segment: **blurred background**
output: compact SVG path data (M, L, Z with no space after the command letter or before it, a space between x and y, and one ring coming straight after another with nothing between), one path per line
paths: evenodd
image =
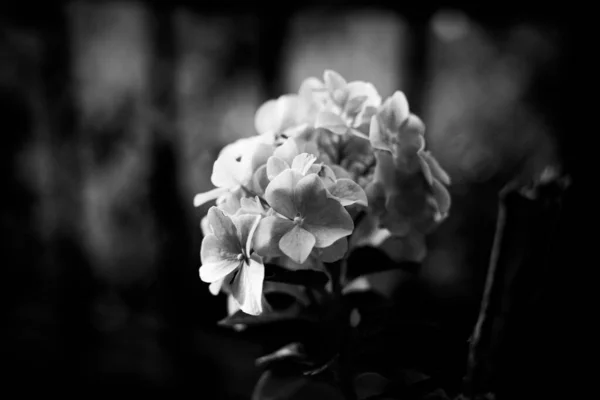
M571 97L571 45L575 39L569 14L557 7L529 8L514 1L479 7L460 2L312 1L284 4L236 1L119 1L105 2L83 1L2 4L0 18L0 82L3 137L1 144L3 257L0 296L3 339L0 343L5 382L62 390L77 387L88 391L126 389L149 395L164 390L192 391L201 398L247 399L258 376L253 359L262 354L261 339L216 326L227 310L225 297L213 297L198 277L201 217L206 210L192 207L193 194L210 189L212 163L225 143L254 134L254 113L263 101L296 90L303 79L333 68L349 80L371 81L385 98L398 89L406 93L413 111L425 120L428 146L453 179L453 206L449 219L427 240L428 250L422 268L402 297L414 314L436 320L443 328L442 339L434 339L440 368L450 385L459 385L465 367L467 342L477 314L494 233L497 189L514 176L528 177L548 163L560 162L573 172L573 139L566 99Z

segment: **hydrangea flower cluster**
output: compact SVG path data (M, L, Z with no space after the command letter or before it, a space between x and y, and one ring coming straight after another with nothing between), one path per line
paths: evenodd
M406 96L398 91L384 101L371 83L360 81L347 82L339 73L327 70L322 79L306 78L297 94L287 94L264 103L257 111L255 117L256 135L241 139L223 148L214 164L211 179L216 189L197 195L194 200L196 207L215 200L201 224L204 236L201 248L200 278L209 284L213 294L224 291L232 296L243 312L253 315L261 314L268 307L263 294L264 265L270 262L292 270L307 269L324 271L324 265L344 258L349 252L349 237L354 233L381 237L382 231L391 236L409 235L412 230L427 233L447 216L451 199L446 188L451 180L431 154L425 150L424 125L418 117L410 113ZM371 229L355 229L367 219Z

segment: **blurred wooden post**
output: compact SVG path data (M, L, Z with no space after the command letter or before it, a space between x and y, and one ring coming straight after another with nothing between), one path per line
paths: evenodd
M553 351L552 342L546 339L554 334L552 320L554 297L559 295L560 289L555 280L563 266L565 237L561 227L566 221L561 213L565 192L560 181L540 185L534 198L526 197L515 189L502 191L499 201L498 225L479 317L472 338L466 382L466 394L470 400L483 399L487 393L494 393L497 399L536 398L545 398L542 392L547 389L542 376L547 370L546 362L551 362Z
M191 204L191 200L187 202L181 196L181 169L175 146L179 133L175 123L176 113L175 84L177 45L175 38L174 17L171 9L152 9L155 20L153 36L155 58L151 90L152 102L150 117L153 121L152 132L152 152L153 166L151 172L150 199L156 219L158 233L158 287L159 310L163 323L159 341L166 351L172 368L168 387L184 393L196 390L200 373L194 345L194 324L199 305L195 300L193 279L197 279L197 273L193 272L192 256L196 254L192 247L189 226L186 219L185 204Z
M57 273L51 280L56 301L56 318L58 325L58 347L62 357L54 384L62 388L70 382L89 382L91 372L91 353L95 340L91 319L95 291L94 280L88 258L84 250L82 225L80 224L82 213L82 184L81 139L77 128L75 112L74 83L72 72L69 21L64 7L54 7L45 16L46 24L41 32L45 42L42 77L48 120L48 142L50 157L48 165L51 183L46 212L51 213L45 221L50 221L48 243L49 252L46 267Z
M151 388L161 387L169 377L170 367L158 338L159 315L154 310L152 291L160 248L157 244L158 229L150 191L152 182L151 172L155 165L152 152L153 145L151 95L151 70L154 60L150 31L152 16L144 5L136 2L115 2L98 4L93 2L76 1L69 4L73 68L77 84L76 103L79 114L77 124L83 161L81 166L83 207L82 218L78 221L83 227L82 237L90 254L96 278L103 288L95 302L94 323L101 335L104 351L98 352L93 371L103 379L112 375L130 374L151 383ZM135 386L135 381L131 379L126 384ZM136 337L136 341L129 341L130 336Z

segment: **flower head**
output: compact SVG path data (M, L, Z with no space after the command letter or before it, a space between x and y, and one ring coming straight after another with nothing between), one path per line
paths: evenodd
M381 98L373 85L363 81L348 82L338 73L328 69L324 74L324 80L320 88L316 88L314 96L320 100L321 110L316 116L315 127L321 127L341 135L348 133L353 133L359 136L364 136L369 123L377 108L381 103Z
M413 228L425 233L447 216L450 205L450 196L444 185L450 185L449 177L429 152L425 150L424 124L418 117L410 113L408 103L404 94L398 90L393 96L385 101L371 122L369 139L375 151L376 163L374 178L367 188L368 195L373 212L380 216L383 225L395 234L405 236Z
M224 147L220 152L218 157L213 165L211 177L211 181L216 188L210 191L196 195L194 199L194 205L199 206L209 201L216 199L226 193L238 189L251 183L254 173L259 167L265 163L269 156L273 153L274 147L271 142L260 136L252 136L254 137L243 138Z
M201 280L208 283L218 282L218 284L228 283L232 294L244 312L255 315L262 313L262 288L264 276L264 266L261 257L254 253L252 247L252 239L261 218L259 215L238 215L230 217L216 207L211 207L207 215L209 224L212 232L204 237L201 247L201 260L202 264L199 271Z
M299 171L292 169L287 169L275 177L268 186L265 195L267 201L278 215L270 216L261 220L255 236L255 248L258 253L267 256L277 256L283 254L289 257L294 261L301 264L306 260L314 247L321 248L329 247L338 240L351 234L354 227L352 219L339 201L331 196L317 174L313 173L303 176Z

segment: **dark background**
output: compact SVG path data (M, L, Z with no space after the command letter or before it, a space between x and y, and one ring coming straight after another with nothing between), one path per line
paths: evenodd
M201 217L206 210L192 208L193 194L209 189L212 164L222 145L253 133L253 113L263 101L297 89L302 79L333 68L347 78L372 81L384 97L402 89L427 126L428 146L453 178L451 217L427 240L428 250L418 276L403 278L399 291L408 316L437 321L442 333L417 343L450 392L458 391L466 362L466 344L476 318L494 232L497 190L510 178L527 178L546 163L561 161L572 177L577 177L573 107L578 78L573 63L580 37L570 10L548 4L538 8L513 1L475 6L460 2L305 2L301 3L160 1L70 2L19 2L2 6L0 17L0 77L3 140L1 145L3 257L1 287L3 380L22 389L77 390L88 396L104 389L150 395L175 390L202 398L247 399L259 373L253 363L268 339L217 327L215 323L225 315L225 297L213 297L198 277ZM548 327L565 324L566 314L555 304L542 303L549 311L525 337L534 342L562 340ZM533 386L556 377L547 363L561 351L540 343L529 361ZM547 294L561 291L567 278L552 276L538 283ZM569 257L568 221L563 224L562 250L549 271ZM517 357L505 362L519 364Z

